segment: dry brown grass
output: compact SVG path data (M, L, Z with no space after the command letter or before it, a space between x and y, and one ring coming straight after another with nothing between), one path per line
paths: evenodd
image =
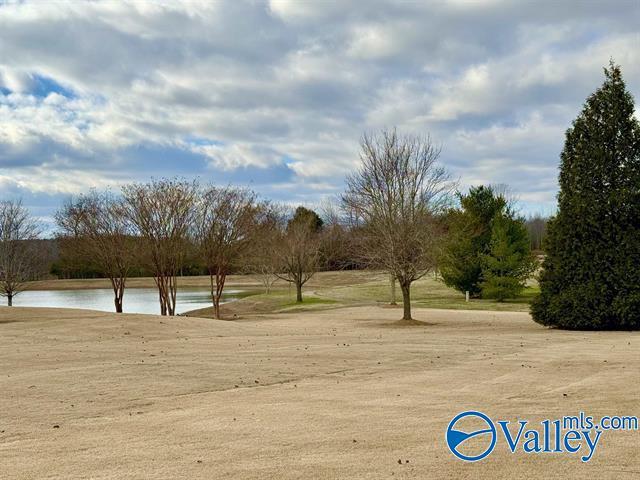
M509 454L503 442L487 460L468 465L452 457L444 444L444 431L449 420L460 411L474 407L496 418L538 420L586 411L592 414L637 414L639 397L640 333L610 332L570 332L544 329L532 322L526 313L449 311L416 309L416 318L426 324L398 326L399 310L367 306L324 311L268 315L235 323L204 319L110 314L79 310L0 308L1 421L0 428L0 478L165 478L312 479L379 478L639 478L638 433L608 432L592 461L584 465L576 456Z

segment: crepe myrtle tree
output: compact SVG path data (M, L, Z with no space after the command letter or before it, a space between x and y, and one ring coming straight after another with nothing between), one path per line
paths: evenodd
M6 297L8 306L13 306L13 298L25 288L27 282L36 278L40 272L41 264L37 242L40 232L40 227L36 220L32 218L27 209L23 206L22 201L0 201L0 296Z
M445 169L437 164L441 149L434 145L429 136L401 135L394 130L383 130L377 134L365 134L361 139L360 168L346 179L347 188L343 198L344 209L349 212L356 212L358 230L361 240L359 245L362 258L369 266L386 270L398 281L403 297L403 320L411 320L411 285L435 267L441 239L444 233L440 215L448 203L454 185Z
M63 248L72 248L77 258L94 267L110 280L114 296L115 313L122 313L125 288L128 277L138 258L138 243L135 238L133 226L125 214L125 207L122 199L109 192L91 192L68 201L56 212L55 219L60 230L59 241Z
M220 188L211 186L204 191L199 199L194 222L196 243L200 256L208 271L215 318L220 319L220 303L227 276L233 268L238 268L241 261L251 245L252 233L255 227L258 210L256 203L256 195L250 190L232 187Z
M155 179L145 184L133 183L122 187L124 213L135 228L136 233L140 238L143 257L153 273L159 296L160 310L162 315L175 315L177 291L177 278L184 264L186 256L190 248L189 236L192 228L198 191L198 183L179 179Z

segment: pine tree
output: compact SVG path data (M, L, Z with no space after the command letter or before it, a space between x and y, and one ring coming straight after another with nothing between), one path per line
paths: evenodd
M501 302L509 298L516 298L525 286L526 282L535 269L536 262L530 251L530 240L523 219L517 219L499 212L492 222L491 239L488 253L481 255L483 267L482 273L483 279L481 286L483 298L494 298Z
M289 221L289 225L298 224L306 224L313 232L317 232L321 230L323 226L324 222L317 213L313 210L308 209L303 206L296 207L293 217Z
M469 291L472 297L478 297L481 292L482 270L482 262L481 255L488 252L491 235L491 223L493 218L507 207L507 202L503 196L497 194L491 186L471 187L467 195L459 194L461 209L450 212L449 225L449 233L442 257L439 263L440 272L445 284L462 292Z
M605 71L605 82L586 102L582 111L566 134L565 146L561 156L557 215L549 224L544 269L540 279L541 294L532 303L532 318L544 325L573 329L640 329L640 125L634 117L634 102L624 83L620 67L612 63Z

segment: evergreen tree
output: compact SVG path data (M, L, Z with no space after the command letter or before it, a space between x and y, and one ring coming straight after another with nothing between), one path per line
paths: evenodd
M491 239L489 246L489 253L481 255L483 268L482 275L483 279L481 286L483 298L494 298L501 302L509 298L517 297L525 286L526 281L534 271L536 264L535 260L531 253L529 236L523 219L516 219L504 214L498 213L492 222Z
M457 194L462 208L449 213L449 232L448 239L444 248L444 253L439 263L440 272L445 284L462 292L469 291L472 297L480 297L483 265L481 255L487 253L491 239L491 223L493 218L507 208L507 202L504 196L497 194L491 186L471 187L467 195Z
M303 224L308 225L309 229L314 232L318 232L322 229L324 222L317 213L313 210L308 209L303 206L296 207L293 217L289 221L289 225L299 224Z
M605 82L586 102L582 111L566 134L565 146L561 156L557 215L549 224L545 251L547 255L540 281L541 292L532 305L532 316L540 324L573 329L640 329L640 125L634 117L634 102L623 81L620 67L612 63L605 71Z

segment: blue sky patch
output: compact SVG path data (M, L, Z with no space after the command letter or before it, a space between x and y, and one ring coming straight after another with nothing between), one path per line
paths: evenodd
M76 98L75 93L70 89L63 86L51 78L37 74L31 74L31 84L28 93L40 98L46 98L49 94L54 93L70 98Z

